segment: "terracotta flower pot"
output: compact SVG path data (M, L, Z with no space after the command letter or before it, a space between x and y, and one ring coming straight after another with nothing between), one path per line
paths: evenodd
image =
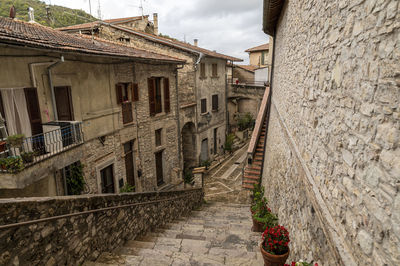
M286 253L282 255L273 255L265 251L262 246L263 243L261 243L260 246L261 253L263 257L265 266L283 266L285 263L289 255L290 250L288 249L287 253Z
M263 223L256 221L253 217L253 229L252 227L253 232L264 232L264 223Z

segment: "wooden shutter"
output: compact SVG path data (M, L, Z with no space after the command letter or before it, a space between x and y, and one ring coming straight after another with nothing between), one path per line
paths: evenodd
M153 116L155 115L155 79L153 78L148 78L148 91L149 103L150 115Z
M131 82L131 88L132 98L132 102L139 101L139 96L138 85L137 83L133 83L133 85Z
M124 84L116 84L116 94L117 104L121 104L123 101L123 96L122 91L124 86L122 85Z
M206 69L205 71L205 63L201 63L200 66L200 77L203 78L206 76L205 73Z
M217 72L218 67L217 64L212 64L212 75L213 77L217 77L218 75L218 70Z
M164 78L164 109L165 113L169 113L170 111L170 97L169 84L169 80L168 78Z
M122 108L123 124L125 124L133 122L132 104L131 102L126 102L122 103Z
M212 110L218 110L218 95L213 95L212 98Z
M206 103L207 105L207 100L205 99L201 99L201 113L205 113L207 112L207 108Z

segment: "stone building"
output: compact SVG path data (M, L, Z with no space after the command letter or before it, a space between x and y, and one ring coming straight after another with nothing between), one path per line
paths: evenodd
M125 44L142 49L151 50L161 54L178 58L187 62L178 72L179 115L180 141L182 145L182 151L181 155L184 162L184 169L197 166L204 161L211 160L224 152L223 147L225 141L227 121L226 94L227 96L227 66L234 61L243 61L240 59L236 58L198 47L197 39L193 45L170 38L166 38L159 36L112 24L102 23L98 32L98 36L105 39L115 41L126 39L130 41Z
M253 47L248 49L244 51L249 54L249 57L250 65L255 66L259 68L262 67L266 67L270 65L271 63L270 58L271 60L270 54L270 50L269 43L268 43Z
M278 214L280 223L289 229L291 237L291 254L288 260L301 259L318 261L325 265L400 265L400 93L399 89L400 79L400 22L399 1L394 0L370 1L280 1L264 0L264 32L274 37L274 58L272 65L271 97L269 103L269 118L262 179L272 210Z
M232 82L235 83L244 83L248 82L250 83L254 81L255 79L255 71L258 67L257 66L249 65L234 65L233 69Z
M153 21L150 21L148 15L123 18L112 19L100 21L96 21L87 23L68 26L58 29L70 33L76 33L89 35L100 36L101 25L106 24L119 26L153 34L158 35L158 14L154 12L153 17ZM122 38L117 41L125 42L129 42L129 38Z
M135 186L135 191L149 191L162 189L166 184L178 182L180 168L178 139L177 67L184 64L184 60L137 49L113 42L85 36L76 36L38 25L0 17L0 93L2 97L0 107L1 115L6 119L6 128L10 136L22 132L25 136L23 144L17 148L8 146L2 150L2 156L7 155L21 156L35 152L30 161L24 161L25 168L12 168L10 164L2 165L0 172L0 197L67 195L71 192L68 185L78 161L84 165L85 193L118 193L124 184ZM15 169L20 170L10 174Z

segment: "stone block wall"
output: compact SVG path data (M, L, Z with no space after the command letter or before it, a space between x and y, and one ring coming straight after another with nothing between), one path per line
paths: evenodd
M2 215L0 219L0 265L80 265L86 260L94 260L103 252L110 251L121 245L126 241L145 234L150 230L169 222L183 214L187 213L201 205L203 200L203 192L201 188L177 191L140 193L113 195L93 195L49 198L31 198L0 200L0 211ZM25 222L25 225L6 227L6 225ZM40 222L30 222L38 219L45 219ZM119 207L124 205L133 205L129 206Z
M273 80L271 124L269 128L263 181L273 208L279 215L281 223L291 229L293 258L317 259L325 265L343 264L348 265L400 265L400 93L399 89L400 79L400 22L399 2L392 0L330 1L304 1L286 1L277 26Z

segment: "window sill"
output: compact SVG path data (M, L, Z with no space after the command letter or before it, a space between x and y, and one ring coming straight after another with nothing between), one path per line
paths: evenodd
M204 80L208 78L206 76L202 77L200 75L199 79L202 80Z
M208 112L204 112L206 113L200 113L200 116L205 116L210 113Z
M125 127L131 126L135 124L134 122L131 122L123 124L124 128Z
M218 109L214 109L210 111L214 112L218 112L220 110Z
M212 79L219 79L221 77L217 76L211 76Z

